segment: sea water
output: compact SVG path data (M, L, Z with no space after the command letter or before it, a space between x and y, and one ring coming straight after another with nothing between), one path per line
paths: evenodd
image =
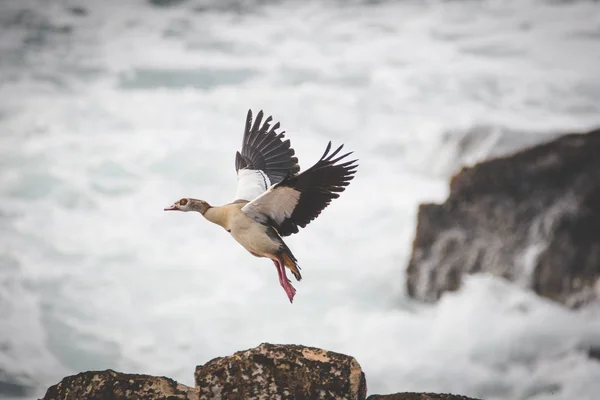
M165 375L192 386L194 366L265 342L304 344L356 356L366 375L369 393L408 391L452 392L491 400L596 399L600 390L600 362L587 357L587 347L600 344L600 324L596 307L574 312L510 283L486 275L467 277L462 289L429 306L407 299L403 275L410 256L419 202L443 202L448 192L448 178L464 165L549 139L559 133L583 130L600 124L600 4L589 1L170 1L62 1L23 0L0 2L0 379L1 397L35 398L67 374L109 368L124 372ZM285 239L300 262L303 276L293 305L288 302L271 262L248 255L226 232L194 213L163 213L163 208L182 197L201 198L216 206L234 200L236 181L233 156L240 146L247 109L274 116L290 138L303 170L318 160L329 141L353 151L361 166L348 189L300 233Z

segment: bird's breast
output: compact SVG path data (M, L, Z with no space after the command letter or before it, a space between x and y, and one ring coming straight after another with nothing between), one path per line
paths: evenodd
M243 217L233 219L230 226L231 230L230 232L234 239L244 247L248 251L255 255L265 257L276 254L279 249L279 244L270 237L267 232L267 227L244 215Z

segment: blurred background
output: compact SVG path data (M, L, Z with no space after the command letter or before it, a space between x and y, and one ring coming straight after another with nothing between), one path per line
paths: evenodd
M524 0L486 1L218 1L182 0L82 1L0 0L0 398L34 399L67 374L97 369L164 375L192 386L194 366L266 342L315 346L355 356L366 374L369 393L409 391L450 392L487 399L595 399L600 390L600 363L587 357L580 345L600 340L600 324L594 310L570 310L502 280L484 275L470 276L462 289L429 306L407 298L404 278L415 230L417 208L420 202L445 201L449 178L464 165L550 139L558 132L583 130L600 124L600 4L593 1ZM329 139L354 151L361 164L349 188L306 228L286 240L301 263L303 278L293 305L289 304L270 261L253 257L217 227L192 214L162 212L163 208L181 197L196 197L217 205L232 201L236 185L234 156L241 143L246 110L263 111L281 122L304 170L319 159ZM476 138L467 149L459 144L466 134Z

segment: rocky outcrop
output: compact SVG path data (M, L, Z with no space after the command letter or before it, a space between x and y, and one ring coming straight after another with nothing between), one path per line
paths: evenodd
M225 399L232 395L248 400L268 398L293 399L331 399L340 398L352 400L364 399L366 395L366 385L364 373L355 358L341 354L310 347L291 345L276 345L264 343L258 347L229 356L215 359L202 366L198 366L195 373L195 379L201 400L208 400L220 395Z
M110 370L98 371L86 372L64 378L60 383L49 388L42 400L79 400L83 399L106 400L122 400L126 399L147 400L190 400L198 398L195 389L179 384L171 379L163 377L157 377L146 375L125 374Z
M573 307L579 306L597 298L597 286L600 275L600 129L582 134L569 134L552 141L517 153L511 156L489 160L464 169L451 180L449 198L442 204L422 204L419 209L416 236L414 240L412 256L407 269L406 282L409 296L425 301L436 301L444 292L459 289L463 275L485 271L507 279L534 290L541 295Z
M124 399L147 400L220 400L307 399L365 400L367 388L364 374L357 360L353 357L316 348L296 345L277 345L264 343L255 348L238 352L230 356L213 359L204 365L197 367L195 373L196 388L191 388L164 377L118 373L112 370L86 372L64 378L60 383L49 388L42 400L73 400L77 399L100 400L120 400ZM440 394L399 393L391 395L373 395L368 399L414 400L470 400L466 397Z
M367 398L367 400L478 400L464 396L449 394L422 393L410 393L399 393L387 395L372 395Z

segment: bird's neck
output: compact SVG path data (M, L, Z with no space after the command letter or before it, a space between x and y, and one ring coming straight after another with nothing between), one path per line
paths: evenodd
M228 225L229 215L228 210L224 207L210 207L204 214L203 212L204 217L211 222L221 226L222 227L227 230L229 229Z
M203 200L191 199L190 208L194 211L201 213L205 218L211 222L221 226L227 230L228 215L227 211L225 207L214 207L209 204Z
M189 208L204 215L207 214L205 213L213 207L203 200L191 199L190 202Z

